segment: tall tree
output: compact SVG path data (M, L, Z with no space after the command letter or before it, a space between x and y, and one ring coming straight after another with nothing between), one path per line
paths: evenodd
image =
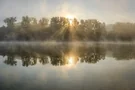
M33 25L37 25L37 19L33 17L31 19L31 24Z
M17 22L16 17L10 17L5 19L4 20L4 21L7 25L7 27L14 27L16 20Z
M22 22L21 23L22 27L26 28L30 26L31 20L31 18L27 16L23 16L22 18Z
M39 24L42 26L47 26L49 22L50 21L46 18L42 18L39 20Z

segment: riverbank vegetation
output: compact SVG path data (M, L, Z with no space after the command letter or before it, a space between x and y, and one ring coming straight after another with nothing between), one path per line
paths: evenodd
M0 41L46 41L50 40L59 41L133 41L135 38L135 23L123 22L117 22L114 24L109 25L99 21L95 19L79 20L75 18L69 19L71 18L61 17L53 17L50 19L45 18L41 18L40 20L35 19L37 18L27 16L23 16L21 21L19 22L18 22L16 17L11 17L4 19L5 26L0 27Z

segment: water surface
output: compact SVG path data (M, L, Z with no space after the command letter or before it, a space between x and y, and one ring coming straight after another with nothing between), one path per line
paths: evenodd
M10 43L6 44L1 42L0 47L0 90L135 90L135 48L134 44L112 44L86 43L31 43Z

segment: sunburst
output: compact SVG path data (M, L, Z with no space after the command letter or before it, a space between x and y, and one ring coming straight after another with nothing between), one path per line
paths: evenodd
M71 15L66 15L66 17L69 21L70 25L74 24L73 23L73 19L74 21L75 16Z

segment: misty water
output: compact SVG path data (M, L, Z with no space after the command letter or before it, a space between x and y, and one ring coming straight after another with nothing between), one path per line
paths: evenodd
M79 42L73 43L54 43L56 42L50 43L33 43L35 42L29 43L24 42L22 43L18 43L16 42L12 43L8 43L2 42L4 43L0 43L0 90L135 90L135 45L133 44L123 43L117 44L119 43L112 44L114 43L84 43L86 42L80 43Z

